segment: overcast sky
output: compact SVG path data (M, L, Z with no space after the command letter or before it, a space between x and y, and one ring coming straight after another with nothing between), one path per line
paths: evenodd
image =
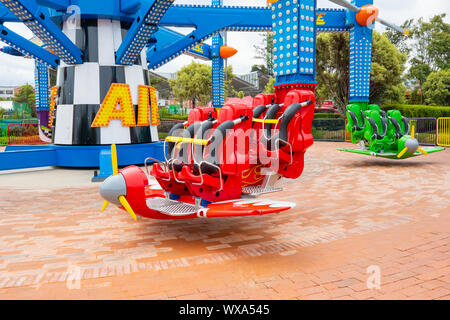
M427 19L437 14L444 13L450 14L450 0L411 0L407 1L401 0L375 0L375 4L380 8L380 17L397 24L402 24L406 19L423 17ZM240 74L249 72L252 64L262 63L262 61L254 58L255 54L254 45L262 43L262 37L257 33L247 33L228 32L228 45L235 47L239 52L233 57L229 59L229 65L232 65L235 73ZM0 85L17 86L24 84L29 83L34 85L34 61L32 60L12 56L0 53ZM181 67L192 62L193 58L186 56L181 56L156 70L158 72L175 72ZM265 5L266 0L224 0L224 5L239 5L260 6ZM32 33L23 24L13 23L6 23L5 25L23 36L28 38L32 37ZM176 0L175 3L206 4L212 3L210 0ZM318 8L333 7L339 7L327 0L318 0ZM376 28L379 32L384 30L379 24ZM450 21L448 15L446 21ZM182 31L186 34L186 29ZM5 45L0 42L0 46Z

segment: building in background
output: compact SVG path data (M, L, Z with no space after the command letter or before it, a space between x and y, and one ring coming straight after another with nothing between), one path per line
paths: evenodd
M14 106L13 101L0 101L0 109L11 110L15 109L14 108Z
M15 91L16 87L14 86L0 86L0 98L6 99L10 99L14 98Z

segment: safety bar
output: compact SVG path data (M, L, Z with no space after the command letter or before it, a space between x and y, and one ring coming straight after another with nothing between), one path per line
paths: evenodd
M203 175L202 171L201 166L203 163L207 163L208 165L213 167L217 169L219 173L220 187L221 188L217 191L219 192L223 190L223 184L222 173L220 167L216 165L209 162L203 161L202 161L199 166L199 171L201 179L201 181L200 183L196 183L192 182L192 184L197 185L203 185L204 183Z
M163 144L163 151L166 164L168 161L166 153L166 145L167 141L165 140Z
M292 165L293 161L293 149L291 144L290 143L279 138L277 138L275 142L276 145L278 145L277 152L278 160L280 157L280 148L279 143L280 141L284 143L290 147L290 161L289 165Z
M279 123L282 118L283 118L284 114L283 114L277 119L266 119L266 115L264 118L262 122L262 129L264 138L268 141L270 141L274 138L273 137L269 138L268 136L267 138L265 127L265 123L273 123L269 121L272 120L277 122L274 123Z
M145 163L144 163L147 176L151 176L150 175L148 168L148 160L151 160L161 165L161 166L166 173L169 173L169 178L170 176L170 172L166 169L168 169L167 164L168 163L163 162L151 157L149 157L145 159ZM166 181L170 181L170 177L169 179L162 178L161 176L161 179Z
M269 119L269 121L266 120L267 114L264 118L262 122L263 126L262 128L264 137L267 141L271 141L274 137L272 137L269 139L266 134L265 125L265 123L279 123L279 121L283 118L284 114L284 113L277 119ZM311 100L307 100L307 101L300 103L299 102L300 108L313 104L313 101ZM270 120L274 121L276 122L271 122ZM293 105L292 103L291 107ZM299 111L298 109L297 113ZM280 106L282 106L281 104Z
M253 122L261 123L265 124L263 123L275 124L279 123L279 119L259 119L255 118L254 117Z
M185 184L185 182L184 181L180 181L177 179L174 167L173 162L178 161L182 163L180 160L176 159L171 159L169 164L172 163L172 168L171 170L173 173L174 178L176 182L181 184Z
M166 137L165 141L175 143L189 143L201 145L206 145L211 141L209 140L192 138L188 138L180 137L168 136L170 137Z

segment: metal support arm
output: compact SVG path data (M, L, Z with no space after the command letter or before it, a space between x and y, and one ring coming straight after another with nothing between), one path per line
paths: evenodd
M52 22L49 10L39 6L36 0L0 0L17 18L21 22L22 22L43 42L47 45L49 49L57 55L60 59L69 64L79 64L83 62L83 55L80 49Z
M156 43L148 47L147 52L147 60L149 64L153 60L154 55L165 51L166 47L175 42L182 39L184 35L175 31L168 29L169 28L160 27L154 36ZM211 46L205 43L201 43L186 52L185 54L201 59L206 60L211 60Z
M46 64L47 66L56 68L59 64L59 58L50 52L24 38L0 24L0 39L4 42L11 46L12 49L16 50L21 53L25 56L29 56L33 58L37 61L41 63Z

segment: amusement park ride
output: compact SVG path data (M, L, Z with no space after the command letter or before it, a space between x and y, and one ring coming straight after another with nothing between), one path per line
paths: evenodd
M111 202L124 209L136 220L136 215L159 219L200 218L265 214L284 211L294 207L293 203L255 198L259 195L282 190L274 185L282 178L297 179L303 172L305 151L313 144L312 123L314 115L316 32L350 32L350 104L348 108L348 123L353 142L366 141L362 151L344 150L372 155L388 154L401 159L419 154L440 151L436 149L420 149L416 140L408 134L408 126L398 111L384 113L369 103L372 44L372 27L375 21L406 34L406 30L380 19L372 0L330 0L346 9L317 9L316 0L270 0L267 7L223 6L223 0L212 0L212 5L174 5L172 0L0 0L0 22L23 22L43 42L43 46L35 45L0 24L0 39L11 46L2 52L26 55L36 60L37 104L41 125L47 126L49 114L47 68L58 68L57 89L53 89L52 108L56 109L51 117L53 146L70 155L70 165L81 166L84 151L111 145L113 175L102 183L100 191L105 201L102 210ZM157 143L158 114L155 91L149 84L147 69L157 68L182 54L187 54L213 61L213 107L192 109L187 122L173 127L164 144ZM274 68L276 79L274 94L261 94L255 97L252 106L241 104L224 104L224 60L235 52L223 45L223 31L272 31L274 36ZM118 165L143 163L144 158L154 163L149 173L133 165L119 171ZM166 27L191 27L195 30L185 36ZM155 177L158 183L149 183L148 175ZM213 36L212 46L202 42ZM147 147L160 145L158 151Z

